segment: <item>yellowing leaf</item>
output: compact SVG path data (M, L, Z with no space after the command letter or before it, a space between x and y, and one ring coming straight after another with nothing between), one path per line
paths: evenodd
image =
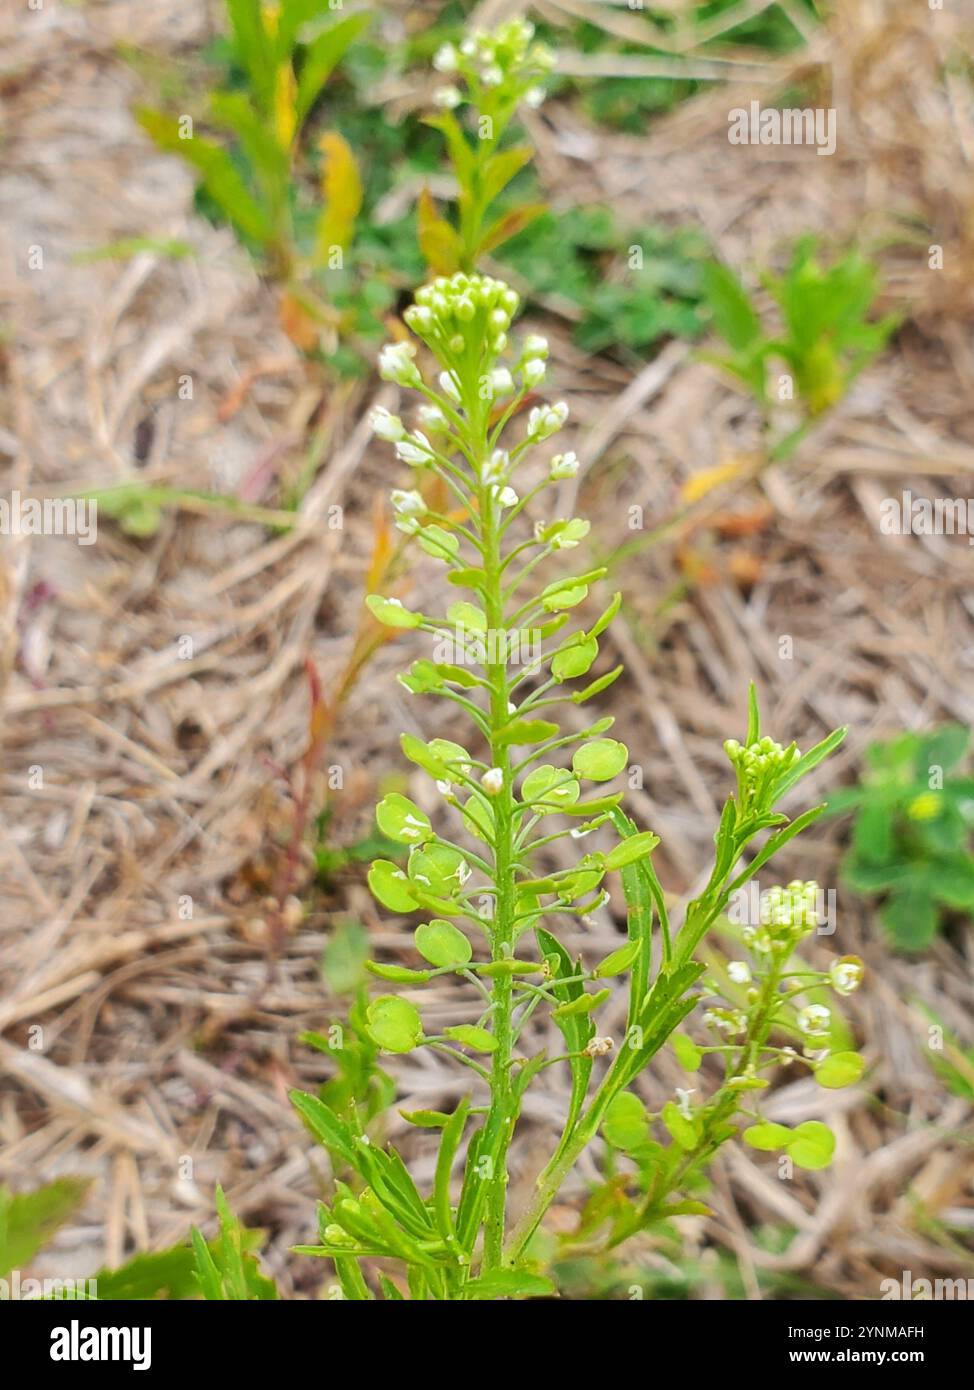
M274 122L275 132L278 143L283 150L290 150L297 126L296 111L296 85L294 73L288 60L278 68L275 79L274 102Z
M539 202L519 206L504 214L492 223L485 231L478 248L478 255L488 254L516 235L547 210L547 204Z
M337 247L344 249L350 242L363 197L363 190L358 166L348 142L338 132L326 132L319 138L319 147L324 157L322 192L325 204L317 225L317 256L320 264L327 262L331 249Z
M424 187L420 195L417 208L418 226L418 238L422 252L431 271L437 274L451 275L459 268L459 244L457 234L449 223L439 215L429 189Z
M745 475L749 472L751 465L747 458L736 458L693 475L682 487L681 496L683 501L691 504L699 501L717 487L726 482L732 481Z

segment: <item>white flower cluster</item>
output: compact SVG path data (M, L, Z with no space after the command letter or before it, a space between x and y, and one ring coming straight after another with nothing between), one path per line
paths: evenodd
M460 357L470 341L484 342L492 355L502 353L507 344L507 332L519 304L519 295L507 285L488 276L460 272L450 277L441 276L417 291L414 304L405 311L404 318L408 326L442 357Z
M742 938L755 953L766 956L772 952L781 954L791 951L798 940L809 932L818 922L819 886L813 881L794 880L785 886L775 886L762 893L760 901L760 924L747 924L742 929Z
M547 45L534 41L534 25L517 17L491 31L477 30L458 45L448 43L441 46L433 60L434 68L442 74L464 80L469 90L469 99L477 101L482 93L495 92L515 105L522 100L532 107L540 107L545 95L541 81L553 68L554 55ZM451 83L438 89L435 95L436 104L446 109L453 109L465 99L458 85Z

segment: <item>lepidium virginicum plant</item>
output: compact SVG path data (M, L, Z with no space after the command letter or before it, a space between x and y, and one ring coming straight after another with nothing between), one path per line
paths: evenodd
M413 940L421 968L371 962L373 975L411 988L371 999L366 1024L375 1043L392 1054L430 1046L469 1072L472 1091L451 1114L416 1111L405 1118L441 1135L431 1194L421 1193L396 1150L369 1141L354 1106L342 1116L313 1096L295 1092L293 1101L310 1129L328 1148L338 1180L331 1203L320 1206L320 1243L302 1250L332 1259L345 1297L372 1298L361 1261L396 1260L412 1299L522 1298L552 1288L531 1260L531 1239L583 1149L598 1135L635 1159L633 1199L613 1217L612 1242L686 1207L681 1197L768 1082L766 1073L786 1055L770 1042L781 1013L818 974L796 977L792 950L809 922L807 885L787 887L754 940L744 1003L709 1004L707 1019L718 1035L712 1048L678 1043L690 1063L706 1050L723 1062L724 1080L709 1101L686 1092L652 1116L628 1088L698 1002L702 966L693 955L738 889L823 810L819 806L792 820L773 808L843 738L840 730L803 756L762 736L754 691L745 744L727 743L738 784L722 810L711 877L675 931L650 857L659 840L621 812L621 793L605 789L628 766L628 748L607 735L613 719L599 719L577 734L564 734L550 714L560 702L582 706L617 680L621 666L592 679L603 635L621 604L617 594L590 628L573 626L571 617L603 570L538 578L542 564L580 545L590 526L580 517L525 522L535 499L578 467L572 452L536 457L567 420L563 402L519 409L545 379L547 344L536 335L511 348L508 336L519 298L510 288L490 278L459 273L421 288L404 318L414 337L382 349L380 375L422 397L416 429L381 408L372 415L374 429L414 471L436 474L451 499L448 510L432 512L418 487L392 493L398 525L444 566L449 589L463 594L436 616L413 611L395 599L372 595L369 608L385 624L429 633L435 648L400 677L407 690L448 700L469 719L472 746L403 734L402 752L431 778L459 829L449 839L414 802L396 792L376 808L382 833L409 849L406 867L379 858L368 878L379 904L399 915L423 914ZM543 1067L567 1066L571 1083L560 1135L513 1230L508 1223L508 1156L526 1090ZM572 959L556 933L559 921L586 921L608 901L603 879L620 870L629 910L627 939L597 964ZM476 1014L428 1035L413 996L424 983L451 973L464 978L478 993ZM752 1140L787 1147L794 1162L818 1167L829 1158L824 1126L769 1127L757 1120ZM600 831L612 847L581 854L571 867L544 872L546 846ZM625 1034L610 1037L595 1021L617 978L629 981ZM550 1014L565 1044L558 1056L529 1052L527 1024L538 1012ZM825 1022L820 1005L805 1014L806 1032L818 1045ZM386 1298L403 1298L403 1287L383 1272L377 1280ZM814 1068L828 1063L817 1045L802 1060ZM743 852L762 834L765 842L742 868ZM466 1141L459 1191L452 1181ZM538 478L520 495L518 477Z

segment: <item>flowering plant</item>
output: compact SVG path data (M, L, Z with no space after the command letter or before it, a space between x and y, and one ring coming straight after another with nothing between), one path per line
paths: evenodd
M675 931L651 857L659 838L635 825L621 809L622 793L607 788L630 763L627 747L609 736L611 717L566 734L550 715L559 703L582 707L619 679L620 665L595 675L602 639L621 603L617 593L594 623L572 628L571 615L605 573L597 568L540 580L537 573L556 553L577 548L590 528L582 517L525 519L536 500L579 466L573 452L541 452L568 419L564 402L525 407L545 380L547 343L531 334L515 349L509 335L519 296L495 279L461 272L421 288L404 318L413 336L382 349L379 374L422 398L415 427L385 409L373 412L373 429L417 475L434 474L456 507L435 511L418 486L393 493L397 524L445 568L450 591L467 593L430 616L380 594L366 600L377 620L426 634L437 644L436 659L418 658L400 678L407 691L448 700L468 717L474 745L402 734L404 756L432 779L462 838L447 838L419 804L396 792L377 807L378 827L409 854L405 866L378 858L368 872L372 894L391 913L423 916L414 933L416 965L370 961L371 973L408 991L378 994L367 1007L367 1027L373 1041L388 1054L434 1047L471 1073L471 1094L450 1114L423 1111L405 1116L416 1126L441 1132L433 1191L423 1196L396 1151L371 1142L354 1107L341 1115L314 1096L295 1092L294 1104L342 1176L319 1216L320 1243L303 1250L332 1260L346 1298L373 1297L361 1261L396 1260L412 1298L457 1300L531 1296L552 1287L531 1262L531 1238L581 1153L598 1136L636 1159L638 1194L613 1213L612 1242L691 1206L681 1196L737 1127L733 1119L768 1083L766 1071L799 1055L771 1045L772 1033L820 973L799 971L791 960L798 940L814 926L815 886L795 883L768 896L762 920L747 932L753 963L737 962L729 977L745 995L704 1015L720 1041L701 1048L676 1032L697 1003L704 967L694 954L735 893L823 811L819 805L790 820L776 806L844 737L839 729L804 755L763 736L753 688L746 739L725 745L738 783L722 809L710 878ZM527 1088L543 1068L566 1066L571 1085L560 1136L513 1230L508 1223L508 1156ZM651 1115L630 1086L670 1039L685 1065L696 1068L708 1053L722 1060L724 1077L715 1094L695 1105L689 1089ZM609 901L603 880L620 871L629 911L627 937L600 961L573 960L556 933L558 920L586 922ZM754 1118L744 1137L759 1147L783 1147L798 1166L821 1167L831 1158L831 1134L815 1121L790 1130ZM449 974L468 983L480 1002L464 1020L429 1035L413 997L426 982ZM846 1084L860 1073L855 1053L828 1057L816 1046L802 1058L826 1085ZM559 1056L531 1050L529 1023L539 1010L548 1013L565 1044ZM628 1019L618 1039L596 1020L622 978L628 978ZM546 866L552 844L592 836L602 845L566 869ZM822 1005L806 1004L796 1026L815 1043L827 1029ZM859 964L848 960L828 978L842 992L858 983ZM383 1273L378 1279L385 1298L403 1298L402 1285ZM743 854L763 834L765 840L743 867ZM452 1179L466 1144L459 1191Z
M433 66L448 80L433 93L439 111L427 121L442 132L458 189L456 226L440 216L428 192L423 193L419 209L419 242L432 272L473 271L483 258L528 225L545 208L542 202L523 203L491 215L494 204L518 173L529 163L534 153L529 145L502 146L518 106L539 107L545 96L543 81L553 68L554 56L547 46L534 40L534 27L527 21L514 18L490 32L477 30L458 45L444 44L436 53Z

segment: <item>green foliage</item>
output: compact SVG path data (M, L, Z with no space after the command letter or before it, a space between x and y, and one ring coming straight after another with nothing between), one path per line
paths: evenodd
M243 1227L228 1205L222 1190L218 1185L215 1198L220 1227L220 1238L217 1244L208 1245L197 1228L191 1229L191 1241L194 1260L194 1274L198 1287L206 1301L274 1301L278 1295L273 1281L261 1273L258 1259L248 1251Z
M297 342L310 350L320 333L354 326L327 299L328 284L341 283L345 256L353 237L363 197L359 169L348 142L334 130L318 135L321 199L308 224L299 163L304 156L304 132L310 116L335 68L372 21L368 11L338 16L313 0L282 0L272 8L256 0L227 0L231 63L239 82L210 92L204 120L219 136L217 140L198 134L191 117L145 107L136 112L141 125L161 149L181 158L195 170L203 205L228 222L269 273L288 288L285 322Z
M763 274L762 282L778 306L781 331L765 330L757 303L731 269L715 262L705 269L704 286L715 329L730 350L723 355L707 354L705 358L724 370L752 395L764 413L772 457L784 458L792 451L810 425L842 399L860 371L880 352L899 320L893 315L874 322L868 318L879 292L876 267L857 253L851 253L827 267L817 258L814 238L806 237L797 242L791 263L784 275ZM792 401L801 423L774 441L771 436L782 401ZM794 384L793 393L768 388L768 368L775 360Z
M545 93L540 83L552 69L553 55L546 45L533 42L534 26L523 19L512 19L490 32L478 30L455 45L447 42L436 51L433 65L449 79L435 94L441 113L428 118L428 124L442 133L458 189L455 223L440 216L427 190L423 192L418 211L418 239L430 271L447 275L458 270L472 271L481 260L530 223L543 209L543 203L521 203L496 213L494 206L509 184L533 157L530 146L505 144L504 139L520 102L539 106Z
M697 338L705 325L704 267L709 247L700 232L690 228L669 232L658 227L622 228L610 208L598 206L543 213L505 246L500 259L526 281L534 295L569 301L579 315L573 338L582 349L593 353L619 346L641 355L667 337Z
M215 1193L221 1232L215 1240L206 1243L195 1227L188 1241L162 1251L137 1255L118 1268L100 1270L95 1277L98 1301L140 1301L155 1300L182 1301L200 1299L219 1301L246 1300L272 1300L278 1297L274 1282L261 1272L256 1253L264 1241L263 1231L244 1228L230 1209L219 1186Z
M876 742L868 748L863 782L829 799L829 814L854 813L850 847L842 864L843 879L852 890L866 897L883 897L879 916L893 946L914 953L928 948L948 913L972 914L974 903L974 778L963 772L970 732L960 725L947 725L928 733L906 732L887 742Z
M60 1178L27 1194L13 1194L4 1186L0 1186L0 1278L5 1278L11 1270L25 1268L38 1252L81 1205L90 1184L86 1179Z
M262 1232L245 1230L231 1211L219 1186L215 1195L220 1224L219 1239L208 1244L194 1227L190 1242L159 1252L139 1254L117 1269L102 1269L84 1284L92 1284L92 1293L79 1287L53 1289L49 1296L56 1299L95 1298L99 1301L127 1301L159 1299L186 1300L202 1296L207 1300L274 1299L278 1295L272 1280L262 1275L254 1251L262 1241ZM14 1195L0 1186L0 1279L26 1267L81 1204L90 1185L88 1180L62 1177L28 1194Z
M839 743L840 730L804 755L761 734L756 695L751 694L746 742L725 745L738 782L721 816L711 877L674 932L651 857L659 839L626 818L611 787L628 766L629 754L605 717L565 735L551 712L561 703L584 704L620 672L591 677L601 660L600 641L619 606L618 595L592 625L572 625L572 613L605 573L600 568L542 578L553 559L583 543L589 528L584 518L548 518L524 527L532 499L577 468L573 454L556 454L524 497L514 488L518 467L563 428L569 410L561 401L520 411L545 380L547 343L535 334L511 349L508 335L519 297L501 282L461 272L423 287L403 317L415 337L388 344L379 356L380 375L421 396L418 429L382 408L372 414L373 429L424 482L433 475L451 499L450 512L433 509L426 486L393 491L396 525L446 568L445 612L422 613L381 594L367 600L374 617L415 642L425 636L433 655L414 661L401 683L413 694L448 700L469 717L472 744L402 735L404 755L430 777L466 844L442 837L435 817L398 792L385 796L376 814L383 833L406 851L405 861L377 858L369 871L370 888L382 908L419 920L414 939L419 966L369 961L370 972L409 991L377 995L365 1008L364 1031L376 1048L396 1055L432 1046L472 1073L471 1084L486 1092L483 1105L465 1097L451 1115L422 1113L406 1118L441 1135L432 1193L420 1194L396 1150L374 1142L356 1105L339 1111L319 1098L295 1092L294 1103L306 1124L333 1156L336 1195L319 1213L319 1244L302 1249L332 1260L346 1298L372 1298L360 1260L395 1259L410 1297L454 1300L527 1296L548 1287L531 1261L531 1238L581 1152L602 1132L638 1165L638 1195L614 1210L610 1244L679 1212L703 1209L690 1195L715 1149L735 1134L740 1096L768 1085L761 1071L778 1065L783 1051L768 1042L781 1008L807 990L804 983L781 994L796 941L814 925L814 884L773 890L770 919L750 940L757 984L746 1010L709 1010L704 1021L729 1041L693 1051L722 1058L725 1078L713 1098L691 1107L688 1093L650 1116L629 1087L696 1005L702 966L692 957L736 890L823 810L819 806L790 821L775 805ZM506 1228L507 1155L526 1089L542 1066L567 1065L571 1086L562 1132L517 1228ZM601 961L573 960L557 936L557 922L587 916L606 904L605 876L620 871L629 912L627 939ZM486 1008L435 1033L424 1022L420 990L427 981L452 972L476 983ZM523 1051L524 1026L538 1008L548 1013L565 1046L557 1058ZM628 981L629 1025L620 1045L597 1026L616 977ZM828 1142L813 1125L789 1135L789 1154L808 1168L828 1161ZM598 847L552 869L546 849L578 832L598 833ZM825 1006L807 1003L797 1016L809 1039L820 1037ZM465 1140L466 1152L457 1198L452 1178ZM833 1063L825 1085L853 1079ZM847 963L843 983L853 987L862 971ZM817 1044L804 1060L813 1068L826 1060ZM404 1297L403 1287L384 1280L384 1297ZM744 869L741 858L759 836L764 840Z

